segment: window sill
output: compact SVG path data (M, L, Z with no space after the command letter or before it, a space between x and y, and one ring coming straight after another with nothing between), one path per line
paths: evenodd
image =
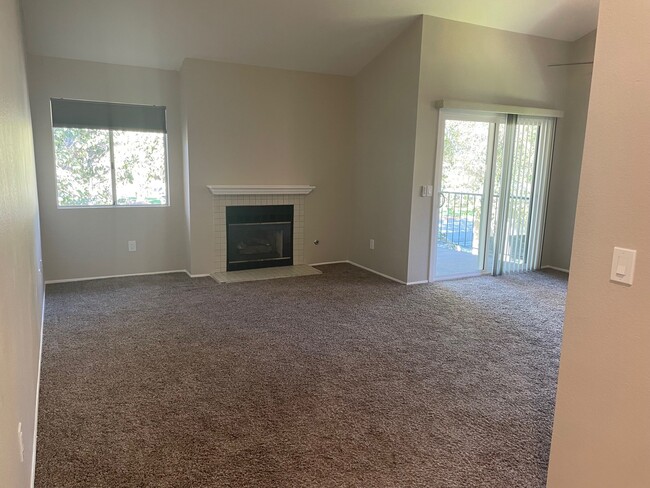
M168 208L172 205L168 204L162 205L111 205L89 206L61 206L57 205L57 210L74 210L97 209L117 209L140 208Z

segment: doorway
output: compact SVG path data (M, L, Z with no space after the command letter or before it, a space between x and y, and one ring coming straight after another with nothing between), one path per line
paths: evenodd
M434 200L434 214L430 277L430 281L489 273L494 275L539 269L540 263L555 125L555 118L450 110L441 110L440 117Z

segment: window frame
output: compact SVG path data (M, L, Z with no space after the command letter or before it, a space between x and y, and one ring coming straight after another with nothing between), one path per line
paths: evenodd
M164 168L165 182L166 204L149 204L119 205L117 202L117 190L113 136L113 132L121 129L103 129L109 131L109 148L111 179L112 203L105 205L59 205L59 194L57 168L57 150L55 142L54 131L58 128L53 125L52 104L50 101L50 116L51 138L53 154L55 193L56 210L83 209L102 209L125 208L163 208L171 206L169 175L168 138L168 132L158 132L163 135L164 157ZM126 104L111 102L99 102L102 103L112 103L124 105L141 105L139 104ZM90 126L87 130L94 130ZM165 106L165 114L167 110Z

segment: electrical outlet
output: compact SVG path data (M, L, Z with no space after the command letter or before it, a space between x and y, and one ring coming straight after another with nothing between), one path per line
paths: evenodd
M20 421L18 424L18 442L20 457L21 463L24 462L24 444L23 439L22 424Z
M136 241L128 241L128 250L131 252L135 252L137 248L136 247Z
M370 249L373 250L375 249L375 241L374 239L370 239L369 246Z

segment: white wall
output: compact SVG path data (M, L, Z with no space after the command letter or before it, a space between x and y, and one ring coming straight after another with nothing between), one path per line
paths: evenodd
M213 197L205 185L214 184L311 184L317 187L305 200L305 259L307 263L343 260L348 258L348 238L350 230L351 194L350 168L354 141L353 108L353 86L351 78L257 67L191 59L186 59L181 70L182 123L186 129L185 150L189 211L190 270L192 274L212 273L215 269L213 234ZM317 239L321 242L317 247L312 242Z
M650 487L650 352L650 180L648 122L650 115L650 34L650 4L645 0L601 0L599 26L578 203L560 367L556 410L548 480L548 487L592 488L607 487ZM638 250L635 282L631 288L608 281L614 245Z
M356 153L354 165L354 218L350 256L352 261L403 281L407 279L407 267L409 247L409 227L411 211L410 195L413 184L413 165L415 150L422 19L419 18L355 77L356 114ZM375 239L375 250L369 250L369 239Z
M553 68L565 72L567 77L563 106L565 117L562 122L562 131L558 140L556 155L552 173L542 264L564 269L570 269L571 253L581 165L582 159L592 73L592 65L577 65L575 66ZM595 31L570 45L569 62L581 62L593 60L596 33Z
M184 233L184 207L180 115L179 72L43 57L29 56L28 61L29 80L42 227L44 270L46 280L57 280L185 269L187 260ZM165 105L167 109L170 206L155 208L58 209L56 205L56 181L50 110L50 98L65 98L151 105ZM128 252L128 240L137 240L137 252Z
M37 395L42 325L43 285L40 270L40 242L34 157L29 106L18 5L17 0L0 0L0 285L0 486L11 488L26 488L31 486L35 446L36 414L35 408ZM19 421L22 425L24 448L24 462L20 458L18 427Z

